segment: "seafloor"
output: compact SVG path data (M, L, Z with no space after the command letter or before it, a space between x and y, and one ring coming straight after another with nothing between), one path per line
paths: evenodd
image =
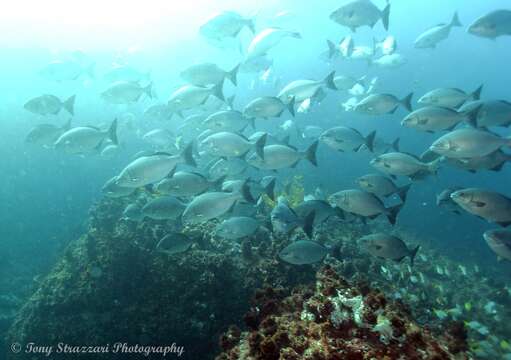
M412 269L407 259L398 264L373 258L359 249L355 240L370 231L388 230L387 225L378 221L367 224L331 219L315 229L317 241L341 246L341 258L328 257L320 264L301 266L291 265L278 260L277 252L295 238L303 236L299 231L291 238L275 237L262 227L255 236L239 243L214 236L214 222L183 229L196 242L188 252L172 255L154 251L157 241L165 234L176 229L172 222L148 220L138 223L121 220L122 211L130 200L104 198L91 209L88 232L72 241L61 258L50 272L27 288L2 278L2 289L12 289L0 298L0 327L8 359L37 359L46 357L23 352L15 354L9 348L14 343L93 345L122 343L159 346L174 344L184 347L183 359L500 359L510 355L507 341L511 330L511 290L476 266L456 263L423 244ZM107 353L80 356L85 359L130 358L162 358L161 354L125 354L120 357ZM411 245L421 242L420 238L401 232L401 236ZM53 354L51 358L75 359L76 355Z

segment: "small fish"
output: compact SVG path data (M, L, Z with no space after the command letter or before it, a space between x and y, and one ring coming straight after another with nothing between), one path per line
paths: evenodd
M384 55L376 59L369 59L368 64L371 66L376 66L382 68L397 68L407 63L406 59L403 55L396 53L395 53L388 55Z
M170 120L172 116L172 112L168 105L166 104L156 104L147 108L144 112L144 117L153 120L159 120L163 121L166 120Z
M461 89L455 88L440 88L432 90L423 95L418 101L419 104L424 105L438 106L456 109L463 105L466 102L472 100L479 100L483 85L482 85L475 90L475 91L471 93L467 93Z
M235 38L243 28L246 27L254 34L255 30L253 19L243 17L239 14L233 11L223 11L212 16L200 26L199 33L206 38L214 40L222 40L225 38Z
M390 3L382 10L378 9L370 0L351 0L346 3L330 14L330 19L340 25L350 28L352 32L355 32L359 27L366 26L373 28L376 23L381 20L385 30L388 30L390 10Z
M253 235L261 225L259 221L253 218L249 217L237 216L239 217L232 217L221 222L216 228L216 234L224 238L234 240Z
M166 129L155 129L148 132L142 136L142 139L148 143L156 147L165 148L170 146L175 139L175 135L170 131Z
M511 103L504 100L478 100L465 103L459 110L459 112L472 115L467 119L472 126L482 128L487 128L496 126L507 127L511 124Z
M184 223L194 224L199 223L203 223L209 220L220 217L229 211L237 201L243 200L249 203L253 203L255 202L250 192L247 184L245 183L240 192L233 193L219 192L209 192L196 196L187 206L182 217Z
M451 194L461 189L461 187L455 187L451 188L448 188L444 190L436 196L436 205L440 207L444 208L449 211L457 214L461 214L461 209L457 203L453 201L452 197L451 199Z
M300 103L308 99L314 98L318 93L321 90L325 87L333 90L337 90L334 81L335 75L335 71L331 71L324 79L320 80L297 80L293 81L287 85L281 90L277 96L279 98L284 102L288 103L293 100L297 103Z
M40 146L46 148L52 148L58 138L64 133L70 130L71 126L71 120L69 120L61 127L51 124L40 124L31 129L27 135L25 139L26 143L35 145Z
M483 235L486 242L490 248L497 256L497 257L511 261L511 231L507 230L500 230L490 230L486 231Z
M190 144L179 154L174 156L167 153L158 152L151 155L139 157L126 166L121 172L118 177L117 182L118 186L137 188L160 181L174 171L174 170L178 164L186 163L191 166L196 166L195 160L193 158L193 151L192 144Z
M370 161L370 165L382 172L394 178L397 176L407 176L414 180L421 179L429 175L434 175L437 173L441 159L437 159L431 162L423 162L415 156L410 154L399 152L389 152L381 155Z
M409 114L402 120L401 125L407 127L426 132L434 132L447 130L451 131L461 122L465 120L468 114L459 112L450 108L435 106L425 106L414 111Z
M494 39L500 36L511 35L511 10L503 9L498 9L500 10L495 10L478 18L470 25L468 29L468 33L480 37Z
M389 221L393 226L396 222L397 216L404 204L400 204L387 208L386 208L382 201L376 196L374 194L356 189L338 191L330 196L329 201L333 206L336 206L343 210L344 212L360 216L360 217L374 219L380 215L386 215Z
M223 83L225 79L229 79L233 85L237 85L237 76L239 65L235 66L231 71L225 71L217 65L213 63L200 63L188 67L180 73L181 78L193 85L200 86L214 85Z
M225 179L224 175L215 181L210 181L203 175L199 173L186 171L180 171L175 173L170 177L165 178L154 186L154 191L161 194L170 195L179 197L194 196L205 192L209 189L217 189Z
M406 256L410 257L410 262L413 267L414 260L421 245L419 245L413 249L409 249L405 243L400 238L382 233L377 233L362 237L359 241L367 250L372 255L380 258L389 259L398 262L402 261Z
M320 224L324 222L329 218L334 216L339 218L344 219L344 215L341 210L337 212L338 208L333 208L327 201L318 199L313 199L304 201L292 209L300 218L305 219L309 213L314 212L314 224Z
M102 192L108 197L115 198L119 198L129 196L134 193L136 189L135 188L131 188L121 187L117 185L117 178L118 177L114 176L106 182L102 188Z
M153 98L152 89L152 83L149 83L147 86L143 87L137 82L123 81L119 81L113 83L105 90L101 93L101 98L105 101L112 104L129 104L136 103L140 98L142 94L146 94L149 98Z
M288 263L295 265L303 265L316 263L322 261L328 253L335 255L336 251L335 247L330 248L316 242L307 240L298 240L287 246L279 252L279 258Z
M270 218L273 232L279 234L290 234L295 228L301 227L308 237L312 238L313 226L315 216L314 212L308 213L306 217L301 217L292 209L288 206L287 200L283 197L279 197L277 203L271 212Z
M317 166L316 154L318 143L317 141L312 144L304 151L299 151L295 148L289 145L283 145L277 144L265 146L263 149L263 157L252 153L247 159L247 163L256 168L266 170L276 170L295 166L301 160L308 160L312 165Z
M144 217L142 213L142 208L137 204L129 204L124 210L123 212L122 219L138 222L142 221Z
M287 103L285 103L277 97L270 97L259 97L253 100L244 107L243 113L245 117L250 118L262 118L267 119L269 118L280 117L286 108L292 116L295 116L294 103L295 105L294 99L293 99Z
M410 188L411 184L399 187L390 179L384 176L376 174L368 174L360 177L356 180L358 185L365 191L372 193L381 198L390 197L388 196L396 195L400 198L403 203L406 201L407 195Z
M244 136L238 133L222 131L223 132L218 132L211 135L206 138L200 143L201 149L207 151L209 155L220 157L240 157L245 155L249 150L254 150L255 154L262 159L264 159L264 148L266 141L266 135L264 135L256 141L252 142Z
M319 140L335 150L343 152L346 151L350 152L353 151L358 152L364 144L369 151L373 152L373 146L376 134L374 130L365 137L356 129L342 126L337 126L327 130L320 135Z
M372 94L366 97L356 104L354 110L357 112L369 115L378 115L391 114L395 112L400 105L409 111L412 111L411 102L412 97L414 93L410 93L404 98L400 100L396 97L390 94Z
M511 199L497 192L475 188L469 188L456 191L451 194L451 199L468 212L473 214L490 222L496 223L505 227L511 225Z
M156 198L148 202L142 209L142 214L145 216L155 220L165 220L169 219L174 220L178 219L182 214L186 207L186 204L183 203L176 198L171 196L165 196Z
M119 145L115 144L107 144L101 151L100 156L105 159L111 159L118 155L120 153L121 149L121 147Z
M511 147L511 137L507 138L503 138L490 132L471 128L463 128L448 133L437 140L430 146L430 150L433 152L448 158L469 158L486 156L498 150L503 147Z
M365 87L366 86L365 81L366 77L362 76L361 78L357 79L353 77L345 75L339 75L334 77L333 81L335 86L338 90L342 90L346 91L351 90L354 86L359 85L363 87Z
M483 170L488 170L497 172L502 170L502 169L506 163L511 161L511 155L504 152L500 150L499 150L484 156L479 157L463 158L445 158L445 160L448 164L460 169L468 171L472 173Z
M208 169L209 174L212 178L217 179L223 177L232 176L236 176L241 174L247 170L248 165L243 159L239 158L231 158L227 159L223 159L215 160L209 167L208 165L209 171Z
M191 85L186 85L181 87L172 93L168 101L168 105L173 113L179 113L183 111L195 108L204 104L210 96L213 96L225 103L225 99L222 88L222 84L218 84L211 87L206 87Z
M157 251L172 255L187 251L193 244L195 242L185 235L180 233L172 233L164 236L158 243L156 247Z
M74 115L74 105L76 96L74 95L69 98L63 102L57 97L54 95L45 94L34 98L25 103L24 108L32 113L45 116L46 115L57 115L63 108L72 115Z
M443 40L447 39L451 31L452 27L461 27L462 25L459 20L457 12L455 12L450 23L448 24L440 24L433 27L427 30L423 33L415 40L414 44L415 48L435 48L438 43Z
M253 128L255 128L253 119L245 117L243 113L239 111L233 110L221 110L210 115L205 119L202 125L209 129L216 131L221 131L242 132L249 124Z
M110 139L113 144L118 144L117 133L117 118L111 124L108 130L103 131L95 127L76 127L69 130L62 134L56 141L54 145L56 150L69 154L87 154L94 151L98 151L101 145L106 139Z
M290 31L278 28L266 28L254 36L254 37L248 47L247 52L247 58L256 58L262 56L267 55L268 51L280 43L283 39L288 37L290 38L301 39L300 33L294 31Z

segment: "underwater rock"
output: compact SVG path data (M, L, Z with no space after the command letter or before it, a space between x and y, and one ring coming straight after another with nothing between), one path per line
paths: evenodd
M257 293L251 310L244 318L249 331L240 333L238 329L231 329L221 337L220 343L224 351L215 359L219 360L236 359L301 359L447 359L468 359L466 348L466 335L462 328L456 327L451 333L448 328L443 336L435 336L426 327L420 327L400 304L389 300L378 290L367 288L360 289L350 284L340 277L331 266L326 265L318 272L316 287L299 287L290 292L285 289L265 289Z

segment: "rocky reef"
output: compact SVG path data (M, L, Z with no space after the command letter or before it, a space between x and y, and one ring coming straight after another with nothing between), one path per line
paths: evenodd
M224 352L218 356L216 360L255 359L267 360L278 359L295 360L377 359L468 359L466 339L466 334L463 324L454 324L440 336L434 336L428 328L417 324L412 318L408 309L402 303L389 301L381 291L372 289L365 284L351 285L337 274L333 268L327 265L317 273L316 286L299 287L292 290L266 288L256 293L251 310L244 317L248 331L244 332L233 326L221 338L220 342Z

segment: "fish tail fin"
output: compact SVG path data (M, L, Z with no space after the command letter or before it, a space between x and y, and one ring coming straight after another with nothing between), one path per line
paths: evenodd
M193 156L193 141L192 141L182 150L181 155L182 159L184 159L185 163L188 165L195 167L197 166L196 162Z
M295 108L294 110L295 102L295 97L293 96L287 105L287 108L290 113L294 118L295 116Z
M69 130L71 127L72 118L69 118L65 124L63 125L61 129L65 131Z
M85 68L85 72L89 78L94 79L95 77L95 68L96 64L95 62L92 62Z
M317 166L317 161L316 154L318 145L318 141L317 140L309 146L305 152L305 159L306 159L312 164L315 166Z
M231 82L233 85L237 86L237 77L238 71L240 67L240 64L238 64L230 71L226 73L226 78L228 78Z
M274 193L276 182L276 178L274 178L264 187L264 191L267 196L273 201L275 201L275 193Z
M263 160L264 160L264 148L266 144L267 138L267 133L265 133L256 141L254 145L256 154Z
M153 85L151 81L147 86L143 87L143 91L148 97L152 99L153 97L152 89L152 85Z
M429 172L434 175L437 175L440 165L444 158L440 157L428 163L427 162L428 170ZM511 138L510 140L510 147L511 145Z
M412 250L411 249L410 256L410 263L412 267L414 265L414 261L417 254L421 246L419 245Z
M324 85L325 84L327 88L334 90L338 90L336 86L335 85L334 79L335 75L335 71L331 71L323 80Z
M382 10L381 14L381 18L384 28L388 31L389 24L390 8L390 4L387 4L385 8Z
M76 95L72 95L62 104L63 108L67 111L72 115L74 115L74 106Z
M312 238L314 226L315 212L313 209L312 211L307 214L303 220L303 222L302 226L303 230L308 237L308 238Z
M407 198L408 191L410 190L411 186L411 184L407 184L407 185L400 187L396 193L399 197L401 199L402 203L405 203Z
M108 130L108 138L116 145L118 145L117 130L118 120L116 119L114 119L111 124Z
M240 188L240 193L244 201L254 204L256 202L251 193L250 190L248 183L249 182L249 178L247 178L243 183L241 189Z
M480 98L480 97L484 84L481 84L471 95L474 100L479 100Z
M374 143L376 135L376 131L373 131L366 136L368 137L365 137L365 144L369 151L372 152L373 152L374 148Z
M453 15L453 17L450 24L451 27L461 27L463 26L460 21L458 15L457 10Z
M327 42L328 50L328 58L331 59L333 58L336 52L336 46L332 41L327 39L326 42Z
M411 102L413 95L413 91L406 96L406 97L399 101L410 113L412 111L412 107Z
M475 108L469 111L464 114L466 116L466 120L469 125L473 127L478 127L477 119L478 119L479 112L482 106L482 103Z
M218 84L215 85L212 89L212 95L225 102L225 98L223 92L223 81Z
M395 150L397 152L401 151L400 150L400 139L398 136L392 143L391 145L393 150Z
M395 225L397 218L398 215L404 204L400 204L387 208L388 212L387 213L387 217L389 221L392 225Z

